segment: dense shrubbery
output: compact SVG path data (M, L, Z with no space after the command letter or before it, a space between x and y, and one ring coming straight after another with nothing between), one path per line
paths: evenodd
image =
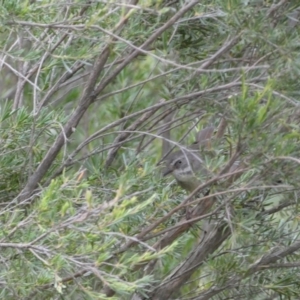
M299 1L231 1L133 1L126 3L94 1L22 1L8 0L0 8L1 31L0 112L0 181L1 219L0 242L2 267L0 272L1 298L6 299L166 299L299 299L299 231L298 190L300 177L299 168L299 48ZM192 145L198 132L207 126L215 126L215 132L208 144L199 150L210 175L195 197L182 190L171 177L162 177L159 164L172 145ZM238 169L231 168L238 162Z

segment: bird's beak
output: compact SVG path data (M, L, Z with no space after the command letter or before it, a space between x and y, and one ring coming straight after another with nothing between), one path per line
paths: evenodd
M164 168L162 172L163 176L164 177L172 173L172 169L166 168Z

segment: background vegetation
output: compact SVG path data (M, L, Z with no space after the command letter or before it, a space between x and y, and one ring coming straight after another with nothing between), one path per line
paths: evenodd
M1 32L0 37L0 197L1 299L250 299L300 299L299 185L300 179L299 163L299 76L300 72L299 27L300 1L273 0L158 1L46 0L2 0L0 8ZM198 188L197 198L182 190L171 177L161 177L160 164L172 145L191 145L198 132L207 126L214 126L216 133L209 146L200 153L212 175ZM184 210L188 205L192 211L187 220Z

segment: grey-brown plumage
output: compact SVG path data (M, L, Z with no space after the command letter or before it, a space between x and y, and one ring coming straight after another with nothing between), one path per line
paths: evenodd
M175 152L168 156L165 169L163 171L163 176L167 176L168 174L172 174L175 178L177 182L181 187L190 192L197 188L200 183L198 177L207 176L208 172L203 163L203 161L200 157L198 151L192 150L180 150Z
M214 127L210 126L205 128L198 133L196 138L196 142L187 149L183 150L179 150L169 155L166 160L166 166L163 172L163 176L170 174L174 176L178 184L184 189L190 192L194 191L198 187L201 182L199 179L200 178L206 177L209 173L205 167L203 161L200 156L200 149L204 147L208 147L211 141L212 136L214 131Z

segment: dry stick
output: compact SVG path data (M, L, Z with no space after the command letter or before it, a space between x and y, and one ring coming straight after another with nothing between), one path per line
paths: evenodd
M197 188L179 205L166 215L153 224L149 226L134 238L138 239L137 240L141 239L148 233L154 229L164 221L170 217L173 213L177 211L181 208L188 203L188 201L202 189L201 187L208 185L208 181L209 182L213 181L209 179L206 183L201 185ZM166 234L166 236L161 239L156 243L152 247L158 250L163 248L169 244L173 241L183 232L190 228L190 224L183 224L179 227ZM201 205L197 205L197 212L204 214L211 206L208 205L212 204L212 200L206 199L210 202L205 202ZM136 243L137 242L131 241L122 248L116 253L118 254L123 252ZM112 296L115 292L105 285L104 291L107 296ZM156 263L157 259L150 261L146 271L151 271ZM144 263L146 264L140 264L136 266L136 270L141 268L149 262ZM169 298L164 296L158 299L167 299ZM218 175L214 179L216 178L216 180L220 179ZM228 168L227 164L224 169Z
M201 71L203 71L207 68L218 58L226 52L230 50L238 41L240 37L241 33L228 42L226 42L224 46L215 53L209 60L204 62L200 67ZM169 102L170 104L170 101Z
M163 157L167 155L167 154L171 152L171 149L172 147L168 141L169 140L171 140L171 131L170 127L172 123L172 120L176 111L176 109L172 109L170 113L167 114L163 121L164 125L160 133L164 133L160 135L163 137L162 142L162 150L161 157Z
M63 282L70 281L76 277L77 277L78 272L77 274L76 272L76 274L74 274L74 276L72 276L62 279ZM49 288L53 286L53 284L47 284L45 285L40 287L41 289L45 289ZM90 271L87 269L85 269L79 272L80 274L79 276L82 276L88 272ZM234 191L242 192L244 190L240 190L237 189L235 190ZM234 175L234 173L233 173L229 175ZM105 290L108 292L109 292L111 291ZM113 293L113 291L110 292L112 293L111 296ZM191 221L190 219L189 221Z
M181 226L177 226L172 230L168 232L168 233L155 243L153 247L157 249L161 249L172 243L179 236L184 232L190 228L191 224L188 222L182 222L182 220L178 222L183 224ZM212 196L202 198L200 202L199 201L196 206L193 210L191 214L191 218L197 218L202 216L210 210L213 205L215 201L213 196ZM231 185L230 178L233 178L231 171L228 175L228 172L237 158L240 154L240 146L238 145L236 152L223 169L218 176L225 174L228 176L230 176L228 179ZM152 271L157 260L152 260L149 264L147 268L147 273ZM209 132L203 131L204 136L205 138L207 133L209 139L210 137L211 130ZM220 139L223 136L219 136ZM203 137L199 137L200 140ZM241 175L239 170L238 173ZM222 125L222 119L221 122ZM191 203L188 204L191 205Z
M130 111L134 104L137 100L139 95L142 94L143 89L148 81L145 81L143 84L141 84L134 98L131 102L124 115L127 115ZM150 73L148 77L148 80L152 79L151 78L151 74L152 75L159 62L158 61L154 67L153 67L151 72ZM123 123L122 125L122 129L125 129L126 123Z
M181 69L192 70L198 72L202 72L207 73L211 72L220 73L224 73L234 71L242 71L245 67L231 68L220 69L204 70L199 69L201 68L197 68L188 67L188 65L181 65L171 60L164 59L152 53L147 53L147 50L137 47L133 44L125 39L97 25L91 25L90 28L99 30L115 39L120 41L124 43L135 50L141 52L141 55L148 55L161 61L177 67ZM79 25L53 25L29 22L25 22L19 21L18 22L14 21L15 22L7 22L8 25L13 24L20 24L18 25L37 27L46 28L65 29L77 31L84 31L86 28L86 26L81 24ZM247 70L261 69L264 68L264 69L269 68L269 65L261 65L263 66L247 67ZM148 50L153 50L153 48L148 47Z
M18 77L16 92L14 97L13 106L12 105L13 110L17 109L23 106L23 97L24 97L23 93L23 89L27 81L22 78L23 76L18 75L16 72L14 72ZM19 60L17 63L18 73L22 75L25 74L28 70L29 66L29 62L23 62ZM18 40L20 41L21 39L19 36ZM20 47L21 49L21 44Z
M281 0L279 3L275 4L273 4L267 12L267 17L272 17L278 9L286 3L289 1L287 0Z
M86 158L91 156L92 155L97 153L98 154L105 151L109 150L114 147L136 139L147 135L151 136L152 140L155 139L160 138L164 139L163 137L159 135L153 134L151 133L163 127L165 125L164 124L158 126L154 128L149 129L146 133L146 131L136 130L135 131L121 130L110 132L97 137L98 138L108 135L116 133L122 133L127 132L131 134L135 133L139 135L129 137L125 140L115 144L109 146L103 147L99 150L94 151L88 155L87 155L75 161L81 161ZM188 119L181 123L173 126L170 128L172 129L176 128L188 122L189 122L194 119ZM171 140L168 140L169 143L174 144L174 147L180 147L182 146L178 143L180 142L175 142ZM69 165L74 163L74 160L69 162L67 165L65 162L64 166L69 166ZM175 120L176 122L184 118L185 117L182 117ZM194 114L195 113L188 115L188 117ZM144 127L143 125L141 128ZM188 148L185 149L189 150Z
M35 73L37 72L40 66L40 62L38 62L27 72L26 76L26 80L20 81L18 85L17 90L15 97L15 99L19 99L17 98L20 97L25 85L25 84L30 77ZM56 49L63 41L67 36L67 34L64 34L60 39L47 54L44 58L43 56L43 61L45 61ZM18 102L14 103L14 106L18 104L16 103Z
M203 242L200 242L191 252L188 258L167 278L151 293L150 298L151 300L169 299L173 293L179 290L179 289L190 277L194 271L194 266L198 265L206 259L212 253L219 248L222 243L230 236L230 231L226 223L224 222L216 228L210 232Z
M65 72L56 82L51 88L41 101L40 105L39 106L38 112L48 103L51 98L51 97L62 85L64 83L69 79L75 75L80 69L84 67L84 64L82 63L75 63L75 64L72 69L71 67L71 72ZM89 2L85 5L83 7L79 13L79 16L82 16L84 13L89 7L89 4L92 2L87 1ZM67 36L67 33L64 35Z
M225 222L221 222L212 232L209 232L209 235L194 248L191 252L191 254L185 262L184 262L151 294L151 299L167 299L183 285L193 273L197 267L201 265L205 259L219 247L230 235L230 228ZM229 168L230 168L231 160L226 168L224 168L224 171Z
M222 222L214 231L210 232L203 242L202 241L192 250L190 255L185 262L184 262L155 290L151 296L151 299L167 299L183 285L186 281L192 275L196 268L200 266L206 258L218 248L227 238L230 234L230 230L226 223Z
M96 88L94 89L98 78L109 56L110 50L110 42L104 49L96 61L86 87L80 100L78 108L74 112L67 123L64 127L63 132L60 133L55 141L36 170L33 175L31 175L25 187L16 198L17 201L22 201L28 198L46 173L62 147L67 142L66 138L70 137L84 114L90 105L95 101L97 97L108 84L135 58L139 55L140 51L137 49L124 60L107 78L102 80ZM166 23L153 33L140 48L143 49L147 49L155 39L171 26L185 13L199 2L195 0L185 6ZM129 13L120 23L120 27L123 26L129 17Z
M133 131L123 130L118 130L116 131L104 134L102 136L110 135L113 133L128 133L132 134L134 133L138 134L138 136L129 138L126 140L127 142L135 139L140 137L144 135L148 135L153 137L156 138L164 138L156 134L154 134L148 131L147 132L138 130ZM171 140L168 140L168 141L181 149L187 151L192 151L192 149L191 149ZM100 151L96 151L92 154L99 153L100 153L109 149L110 149L116 145L118 144L114 144L101 149ZM120 143L122 144L126 141L122 141ZM178 125L176 126L181 126L179 125Z
M165 110L159 114L155 116L150 120L144 124L141 128L141 130L144 126L146 128L149 123L153 122L149 128L147 129L151 131L156 124L157 124L167 116L173 112L174 110L175 109L171 107L171 108ZM150 142L145 142L147 143L143 145L143 143L146 137L146 135L143 135L137 147L136 152L137 154L144 150L154 139L155 138L150 139ZM161 133L160 131L159 134Z
M184 206L185 203L187 203L187 200L195 194L193 192L188 199L187 199L180 205L176 208L171 211L167 216L158 221L158 224L157 224L152 228L146 230L146 231L149 230L148 232L143 231L140 235L137 236L137 238L141 238L147 233L157 226L166 219L179 209ZM225 166L224 170L222 170L220 174L225 174L232 166L235 161L236 161L238 154L236 153L231 159L227 165ZM202 206L202 210L201 208L200 213L203 213L203 208L204 210L204 211L210 207L210 202L207 201L207 203L203 205ZM214 182L215 179L216 181L216 178L213 178L213 180L206 183L205 186L209 184L210 182ZM196 192L197 192L201 189L197 189ZM220 179L218 175L217 179L219 179ZM203 184L201 187L204 188ZM238 171L239 173L241 172L239 171ZM227 174L226 176L228 176ZM199 214L199 211L198 212Z
M51 180L52 179L59 175L60 175L64 168L69 166L77 162L84 160L93 155L98 154L111 149L112 148L116 146L122 145L127 142L149 135L151 136L151 140L153 140L159 138L165 139L163 137L158 135L152 134L152 132L163 127L165 125L161 125L150 130L150 129L146 132L140 130L130 131L126 130L120 131L120 130L108 133L102 135L97 137L98 138L115 133L119 133L121 134L125 132L127 132L132 135L134 133L138 134L139 135L129 137L125 140L105 147L102 147L101 150L96 150L76 160L70 160L70 159L62 165L63 168L61 168L56 172L48 179L44 185L47 186ZM172 129L176 128L180 126L185 123L189 122L193 119L188 119L181 123L173 126L170 128ZM168 140L169 143L174 144L174 147L182 147L180 144L171 140ZM176 122L184 118L185 117L182 117L175 120ZM188 115L189 116L193 115L195 113ZM192 150L187 148L186 148L186 150ZM159 164L158 162L157 165ZM60 173L57 172L59 171Z
M170 100L165 103L159 103L147 108L131 114L107 125L98 131L93 134L87 139L80 144L69 156L65 163L57 170L57 173L60 173L69 162L75 157L77 153L81 151L81 149L96 139L104 132L114 127L119 125L125 121L131 118L138 116L151 110L175 103L182 101L191 101L205 94L224 90L239 86L243 84L242 82L234 82L231 83L211 88L203 91L199 91L194 93ZM254 81L258 78L250 80ZM263 80L260 77L259 80Z
M188 129L179 140L178 143L181 143L195 127L200 121L199 119L199 121ZM175 149L176 145L173 145L161 158L158 162L157 165L160 165L162 161L164 161L171 152ZM189 122L192 120L189 120L182 122L179 124L173 126L169 128L170 130L180 126L185 123ZM183 116L185 117L178 118L173 121L173 123L178 122L178 120L184 119L187 116ZM193 147L197 141L197 137L196 140L193 144L189 146L189 149L192 150L193 148ZM163 140L164 140L164 136L162 135ZM190 114L193 115L194 113Z
M84 275L89 272L89 269L84 269L74 274L73 275L62 279L62 282L66 282L71 281L78 277L80 277ZM48 284L46 284L42 286L39 287L39 289L47 289L53 287L54 284L52 283ZM32 292L35 294L36 294L37 291ZM27 299L31 299L29 296Z
M46 173L64 144L67 142L67 138L71 135L78 124L83 115L87 109L93 101L96 96L93 92L94 87L96 83L98 77L103 67L109 56L109 47L107 46L99 56L95 64L92 72L89 79L87 86L79 103L79 105L75 111L71 116L69 120L64 127L62 132L60 133L40 164L37 168L33 175L31 175L25 187L17 197L17 201L22 201L29 197L32 192L37 186L40 181Z
M85 146L90 142L94 140L100 134L108 129L118 125L132 117L137 116L150 110L154 110L167 104L163 103L160 103L151 107L130 115L112 123L101 129L101 130L94 134L87 140L80 144L77 148L69 157L64 166L61 167L56 173L60 173L63 169L66 164ZM92 95L88 95L91 97L91 102L95 101L97 96L118 74L124 67L128 64L139 54L139 50L135 50L131 55L127 57L121 65L113 72L110 75L107 79L100 83ZM152 35L140 48L146 47L164 30L169 27L183 14L190 8L197 4L197 1L193 1L188 5L181 10L171 19L163 26ZM65 126L66 137L68 137L73 133L69 131L76 127L79 121L77 121L78 117L80 121L80 116L81 112L77 109L73 114L69 122ZM61 135L57 139L57 143L54 144L52 148L61 147L63 142ZM181 100L186 100L189 98L185 96L172 102L177 102ZM45 173L43 170L43 174L38 176L40 178L36 183L36 185ZM197 96L196 93L190 95L191 99ZM84 99L82 98L81 102L88 102L88 99ZM50 155L50 149L47 155L51 156ZM219 90L220 86L215 89ZM54 159L57 154L55 156L51 155ZM200 94L204 94L203 90ZM43 167L39 167L40 171ZM235 84L236 86L241 85L239 84ZM42 166L43 162L39 165ZM84 107L84 112L86 109Z
M159 240L152 246L156 249L162 249L169 245L184 232L189 229L192 223L181 220L174 229L169 231ZM192 202L197 202L197 206L193 210L191 214L191 218L196 220L206 214L210 210L214 203L214 199L213 195L207 197L203 197L200 201L197 200ZM224 168L220 173L219 176L226 173L231 167L236 159L239 155L239 146L236 152ZM152 260L146 268L147 274L151 273L157 261L158 260ZM231 185L230 178L233 178L235 172L225 175L229 176L228 181ZM239 170L238 173L244 172L244 170ZM145 265L145 264L137 266L140 268ZM187 204L191 205L192 203Z
M113 149L111 149L108 153L106 160L105 165L106 168L110 166L122 144L119 143L123 140L125 144L126 139L132 134L126 133L122 133L114 140L113 145ZM128 130L134 130L145 121L151 117L152 113L148 112L143 115L139 120L135 121L132 125L128 127ZM129 111L132 105L137 98L140 93L141 93L142 89L145 84L143 84L140 88L132 103L131 103L129 108L128 108L127 112ZM122 126L123 130L126 123L124 122ZM153 111L153 115L154 114L158 109Z
M74 163L74 158L81 150L83 148L91 142L100 137L102 133L114 127L119 125L123 122L129 119L137 116L143 113L145 113L153 109L154 111L157 107L161 107L182 101L191 101L198 97L203 95L206 93L214 92L229 89L238 86L242 84L241 82L233 82L235 83L224 84L226 85L216 87L203 91L198 92L191 94L178 98L173 99L167 102L157 104L122 118L109 124L100 130L91 135L91 136L80 144L69 156L65 163L61 165L51 177L44 185L45 186L49 185L50 180L61 174L64 168ZM95 151L84 158L80 159L81 160L86 158L94 154L99 153L99 151ZM262 80L262 78L255 78L250 81ZM111 147L107 147L103 149L101 151L107 150ZM134 137L129 140L137 138L138 137ZM103 100L104 98L100 98Z
M181 120L184 119L184 121L179 124L174 125L168 129L170 129L170 130L178 127L184 124L192 121L195 120L195 115L199 115L202 113L203 115L203 111L196 111L178 118L169 122L170 125L174 123L176 123ZM158 134L162 136L162 139L164 139L164 135L162 134L166 131L161 129L162 128L166 127L167 123L154 127L156 124L155 122L149 129L150 132L154 131L159 130L159 132ZM162 160L175 148L173 146L172 148L168 150L165 154L160 160L157 164L158 166ZM153 137L140 149L140 151L144 150L155 138ZM186 136L191 130L191 129L181 138L180 138L178 142L180 143ZM158 121L157 119L157 123L162 120L165 116L166 114L159 119ZM191 117L192 115L193 117L192 119L185 119L187 118Z
M88 81L87 86L79 103L79 105L68 121L63 130L58 136L56 140L49 150L41 163L36 170L34 174L30 176L26 185L19 195L15 198L20 202L28 198L34 190L53 162L55 158L59 152L62 146L66 143L66 139L71 135L85 112L95 99L97 95L94 92L94 88L96 84L98 78L109 56L109 43L101 53L96 61ZM120 26L116 28L119 30L124 25L128 18L123 18L120 23ZM84 6L83 11L87 8ZM62 43L62 39L58 42ZM58 47L58 43L54 48Z
M105 164L105 166L106 168L110 166L117 153L117 152L122 145L124 143L119 143L122 142L126 142L126 139L133 134L127 131L135 131L141 124L152 116L152 114L156 112L157 111L149 111L143 115L126 129L126 132L123 132L114 140L111 151L109 151ZM155 109L158 110L158 109L159 108Z
M74 280L76 277L80 277L84 275L89 272L89 269L84 269L74 274L73 275L62 279L62 282L66 282ZM51 283L50 284L46 284L42 286L39 287L39 289L46 289L50 288L55 284ZM33 294L36 294L37 291L34 291ZM26 299L30 299L33 297L29 297ZM198 266L201 264L199 263L196 265ZM191 221L190 219L189 221ZM194 265L193 267L195 267ZM30 296L32 296L31 294Z
M136 87L140 85L142 85L153 80L157 79L161 77L167 76L167 75L182 69L182 67L177 67L168 71L161 73L150 78L139 82L118 90L111 92L105 94L100 97L98 97L97 101L101 101L111 96L122 93L126 91ZM187 66L196 65L194 64L199 64L199 62L195 62L193 63L187 64ZM115 63L118 64L124 61L124 59L122 59L118 61ZM108 64L110 65L105 66L105 68L110 66L112 64Z
M153 140L157 138L160 138L160 136L154 136L150 133L165 125L161 125L151 130L150 131L141 133L135 136L128 137L125 140L106 147L102 147L101 150L96 150L76 160L70 158L63 164L61 166L51 177L50 176L44 184L43 182L43 187L45 187L49 185L52 179L53 179L60 175L66 167L68 167L74 164L84 160L92 156L93 155L98 154L111 149L112 148L117 146L121 146L125 143L145 136L150 134L152 136L151 140ZM187 122L191 121L192 120L188 120L186 121L181 123L181 124L173 126L172 129L177 127ZM134 133L138 133L141 131L130 131L129 134L131 135ZM127 131L116 131L116 133L120 133L120 134L125 132ZM180 120L182 118L177 118L176 121ZM180 147L180 145L176 143L174 144ZM97 138L104 136L104 133L102 136L98 136ZM174 143L171 139L169 142ZM107 133L110 134L112 133Z
M73 275L62 279L62 282L66 282L74 280L74 278L83 276L84 275L89 272L89 269L84 269L74 274ZM41 289L47 289L53 286L55 284L45 284L45 285L38 287ZM197 265L197 268L201 263L198 263L198 264L193 266L194 269ZM240 189L237 189L233 191L243 192L241 191L237 191ZM207 215L202 217L205 217L211 215L211 214ZM31 299L29 296L27 299ZM193 220L189 220L186 222L191 221ZM36 293L36 290L35 292L32 293ZM233 175L232 173L231 175ZM145 240L144 238L143 240Z
M170 217L176 212L183 208L190 200L202 190L206 187L219 181L220 179L228 177L231 174L224 174L224 171L230 168L239 154L239 152L236 152L235 154L230 160L220 173L211 179L200 185L180 204L174 208L164 216L152 224L147 227L140 233L135 236L135 238L140 239L144 238L145 236L158 226L165 221ZM125 251L130 247L135 244L135 243L131 241L126 244L118 251L115 253L118 254L122 253Z
M224 206L224 204L220 204L216 209L209 213L194 217L197 213L197 208L193 210L191 219L186 220L186 217L182 218L179 222L171 227L147 236L141 239L142 241L146 241L148 240L169 232L172 230L176 229L181 226L187 224L191 225L201 220L214 215ZM237 188L238 189L228 190L223 192L219 192L211 195L205 196L199 199L189 202L185 207L195 204L198 204L207 199L215 197L219 195L224 195L232 192L236 193L225 202L229 202L229 200L233 199L240 194L245 191L246 191L250 190L255 188ZM241 175L246 171L249 169L241 169L241 170L234 172L230 173L230 176L241 174ZM273 186L269 186L270 189L271 188L275 186ZM277 206L277 211L279 210ZM258 188L256 187L255 187L256 190ZM295 204L295 202L292 203Z
M247 272L243 272L243 274L234 276L227 280L224 284L225 287L220 288L214 285L210 288L201 292L201 295L197 296L197 300L208 300L222 291L228 287L230 287L238 285L240 281L252 275L257 272L268 269L268 268L272 268L272 264L279 260L280 260L293 253L300 249L300 242L298 241L285 248L276 250L273 253L272 249L268 254L262 256L262 258L258 260L253 264L249 268Z
M217 59L227 52L232 49L232 47L236 45L238 42L243 32L241 32L235 36L230 40L223 45L216 53L212 55L210 59L202 64L199 69L205 69L212 65ZM198 74L198 71L197 72Z
M38 108L37 113L39 113L42 108L46 105L47 105L53 94L57 91L58 91L62 84L75 75L78 71L84 67L84 64L82 63L78 63L73 66L73 68L71 68L71 72L67 71L62 75L50 89L47 93L43 98L40 103Z
M212 64L221 56L232 48L239 40L241 33L239 35L235 37L230 41L228 42L220 49L207 61L202 64L199 69L203 70L206 69ZM162 160L171 152L171 146L170 148L169 145L164 144L167 142L164 142L166 140L163 140L163 145ZM168 151L164 151L164 148L168 147L169 147Z
M181 9L162 26L155 31L140 47L135 49L124 61L124 62L119 65L110 75L107 79L100 83L96 89L95 94L97 95L106 87L108 83L110 83L111 79L115 78L120 72L125 67L135 58L141 53L139 52L145 52L145 51L159 36L176 22L179 18L196 5L197 5L199 1L197 0L193 0Z
M201 185L196 189L187 197L185 198L183 202L174 208L165 215L155 222L144 229L140 233L135 236L136 239L143 239L144 237L145 236L162 223L168 219L175 213L184 207L189 201L189 200L203 189L208 186L216 182L221 178L223 178L218 176L218 175ZM119 250L115 253L116 255L125 252L127 249L136 244L136 242L131 242L131 241L126 244Z
M173 114L176 108L172 107L168 108L159 114L153 117L150 121L145 123L141 128L146 128L152 121L152 123L148 129L149 132L151 132L155 130L154 127L155 129L156 124L163 120L171 114ZM144 150L155 138L153 137L143 145L146 135L143 135L137 147L136 152L137 154ZM164 130L163 128L162 130L157 133L160 134L165 131ZM163 99L158 102L165 102L165 100ZM160 127L161 128L165 127L164 126Z
M142 50L147 49L155 39L169 27L173 24L187 11L198 3L198 1L191 1L189 4L184 7L176 14L164 25L155 32L140 48ZM115 77L128 63L128 61L130 61L136 57L140 52L138 49L137 50L133 50L132 54L130 54L128 58L118 67L112 73L104 82L99 84L99 85L96 89L96 94L99 94L103 89L110 81L110 77ZM106 168L110 165L114 158L119 148L120 147L117 147L110 152L108 157L105 163ZM113 142L118 142L123 140L127 137L123 135L116 138L117 139ZM135 126L136 125L132 126L136 128Z

